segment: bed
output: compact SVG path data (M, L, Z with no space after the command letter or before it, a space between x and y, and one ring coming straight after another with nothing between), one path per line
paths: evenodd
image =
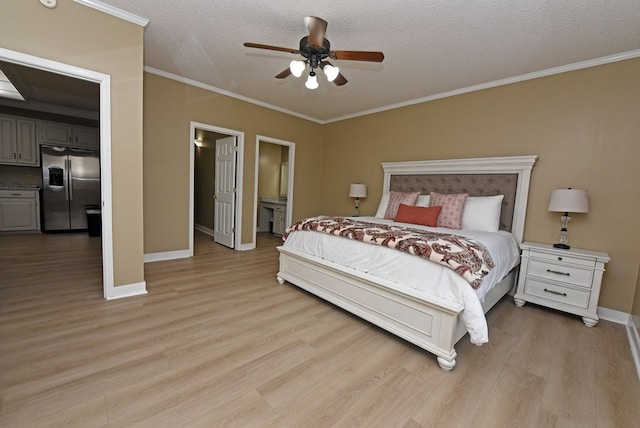
M407 278L388 273L375 271L374 266L384 263L370 263L372 268L358 266L356 260L319 253L313 248L330 247L339 239L342 254L360 254L363 246L372 247L371 251L392 252L397 260L384 266L409 266L408 258L420 258L388 248L313 232L292 232L283 245L278 247L279 259L278 283L282 284L286 281L350 312L436 355L438 363L443 370L448 371L454 368L457 356L454 346L467 332L475 344L484 343L482 325L477 332L468 318L477 318L475 305L480 309L480 324L487 325L483 315L515 286L518 262L511 259L511 264L493 279L490 289L479 292L475 290L468 294L471 289L459 275L451 274L451 269L434 267L435 263L420 259L416 269L428 269L428 273L415 273L434 279L436 286L444 292L419 289ZM531 171L537 157L533 156L502 157L383 163L383 196L393 192L420 192L423 196L433 192L444 194L466 193L471 197L482 199L502 194L497 227L502 235L509 235L515 246L522 241ZM451 291L438 283L452 282L460 291ZM462 234L483 238L483 233L461 230ZM355 221L379 221L371 218L359 218ZM323 241L306 242L309 236ZM353 245L351 249L345 250L343 245Z

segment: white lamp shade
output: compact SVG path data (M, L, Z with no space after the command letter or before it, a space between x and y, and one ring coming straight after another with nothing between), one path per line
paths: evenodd
M329 82L333 82L337 77L339 73L339 68L331 65L330 64L326 64L323 69L323 73L324 72L326 77Z
M309 89L314 89L318 88L319 84L318 84L316 75L314 74L310 74L305 84L305 86Z
M351 184L350 186L349 193L349 197L358 198L366 198L367 194L367 189L366 184L357 183L355 184Z
M589 210L589 203L587 191L579 189L557 189L552 192L549 203L548 211L559 212L582 213L587 213Z
M306 66L304 61L297 60L293 60L290 64L290 70L292 74L296 77L300 77L302 74Z

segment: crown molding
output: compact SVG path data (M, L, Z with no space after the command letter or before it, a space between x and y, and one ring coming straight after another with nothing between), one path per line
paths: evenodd
M640 49L620 53L579 62L547 69L493 81L470 86L450 91L419 98L378 108L368 110L323 121L323 124L331 123L395 109L436 100L491 88L535 79L582 69L603 65L611 63L640 57Z
M147 66L145 66L143 71L153 74L207 90L263 107L280 112L306 120L320 124L324 124L324 122L318 119L270 104L248 97L241 95L210 85L180 76Z
M148 26L149 20L141 17L131 13L104 3L100 1L96 0L74 0L75 2L86 6L103 12L138 25L144 27Z

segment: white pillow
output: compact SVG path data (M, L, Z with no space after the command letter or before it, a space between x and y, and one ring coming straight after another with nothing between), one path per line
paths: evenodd
M430 195L419 195L417 200L414 206L429 207L430 197Z
M382 195L378 208L376 212L375 217L382 218L384 218L390 197L390 193L387 192Z
M495 232L499 231L501 207L504 195L496 195L498 196L474 197L468 197L465 203L462 219L462 228L466 229Z

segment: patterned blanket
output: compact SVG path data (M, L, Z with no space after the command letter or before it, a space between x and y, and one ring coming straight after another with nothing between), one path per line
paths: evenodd
M392 225L366 222L340 217L319 216L300 220L289 227L283 236L284 241L292 231L316 231L400 250L432 261L448 267L464 278L475 290L479 287L483 278L495 265L490 254L483 244L475 240L456 235L429 231Z

